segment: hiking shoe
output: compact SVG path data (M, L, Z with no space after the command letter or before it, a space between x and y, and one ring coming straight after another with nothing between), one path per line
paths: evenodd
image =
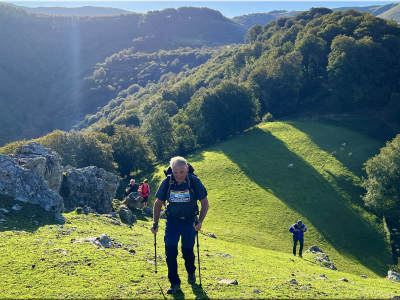
M300 253L299 258L303 258L303 257Z
M171 284L171 287L168 289L167 294L175 294L176 292L181 290L180 285L181 284Z
M188 283L191 284L195 284L196 282L196 278L195 273L189 274L188 272Z

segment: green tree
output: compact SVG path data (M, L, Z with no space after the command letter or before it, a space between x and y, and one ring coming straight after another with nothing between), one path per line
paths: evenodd
M204 128L202 132L202 141L209 143L224 139L231 135L246 129L254 125L259 119L258 115L259 109L259 101L254 98L250 90L243 85L238 85L231 82L224 82L213 90L203 96L200 105L200 113L202 117Z
M380 153L366 162L365 167L368 176L363 185L367 192L363 197L365 204L376 212L379 216L387 218L393 222L399 223L400 205L400 134L390 142L387 142L385 147L381 149Z
M327 61L326 42L321 38L317 37L312 34L306 34L303 38L296 42L295 49L301 53L303 57L303 61L304 71L306 81L311 77L318 77L321 71L325 69Z
M123 125L117 125L114 133L109 140L112 146L114 160L118 165L118 170L122 176L128 175L133 172L146 169L151 166L153 154L150 148L147 144L147 140L140 134L139 128L135 127L127 127Z
M248 30L248 31L247 35L249 39L251 44L252 44L256 41L258 36L263 33L263 27L261 25L257 24L253 26Z
M174 135L174 131L173 124L168 114L165 110L157 110L150 116L149 116L144 126L145 135L148 137L148 142L150 146L157 158L161 160L167 158L175 153L177 149L176 139Z
M194 149L196 144L196 139L193 133L193 132L189 126L185 124L177 124L174 130L174 134L176 138L177 144L177 154L182 155Z

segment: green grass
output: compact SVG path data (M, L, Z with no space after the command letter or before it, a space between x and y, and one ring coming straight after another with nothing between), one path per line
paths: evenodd
M66 214L66 223L60 228L53 216L37 206L19 202L9 197L0 196L0 207L8 209L17 202L24 207L21 211L11 211L0 226L0 250L2 254L0 261L0 293L3 298L164 298L163 293L169 299L266 298L388 298L400 294L397 284L385 279L390 261L389 248L382 222L364 208L360 198L360 178L363 174L362 165L368 158L376 154L383 145L367 137L343 128L311 122L278 122L262 125L230 139L187 156L209 191L210 209L203 226L203 233L214 233L217 239L200 234L200 252L203 289L187 284L183 261L179 256L179 272L182 276L182 293L172 297L164 293L169 286L163 248L163 229L157 237L158 273L154 274L154 238L150 231L151 219L143 217L133 226L112 224L111 220L102 216L78 214L74 211ZM302 260L291 256L291 237L288 227L301 217L309 229L305 238L305 249L315 244L328 254L338 271L321 268L309 254ZM88 243L74 244L70 240L103 234L107 234L123 247L100 250ZM162 172L164 165L136 176L150 179L153 196L157 186L164 176ZM218 284L220 279L238 280L237 287ZM346 152L338 152L342 142L347 142ZM32 214L38 217L39 224L32 223ZM299 285L286 283L293 278L297 279ZM329 155L334 150L338 151L336 158ZM327 280L317 279L323 272ZM344 276L349 282L336 281ZM295 164L292 169L286 167L290 163ZM222 257L221 254L230 254L230 258ZM166 225L161 221L161 230ZM129 254L132 248L136 254ZM325 162L325 170L320 169ZM353 156L346 156L351 151Z
M65 215L66 222L61 229L48 213L45 223L38 227L24 224L26 231L0 229L2 259L0 259L0 294L5 298L114 298L163 299L164 297L177 299L280 298L371 298L387 298L396 295L398 287L389 280L375 276L365 279L358 275L335 271L320 267L311 259L311 255L305 255L304 259L294 258L289 254L229 242L200 235L200 256L201 260L202 288L197 285L191 286L187 284L182 258L178 258L179 269L182 279L182 292L172 297L164 292L169 286L163 250L163 234L161 230L157 240L159 257L157 261L158 273L154 273L154 238L149 229L150 221L140 221L132 227L126 225L118 226L111 223L110 219L93 214L85 215L72 212ZM89 243L75 244L70 241L90 236L97 236L105 232L123 247L99 250ZM7 222L17 219L29 223L31 213L42 211L38 206L23 203L23 209L7 217ZM217 283L222 279L238 280L238 286L228 286ZM21 203L5 197L1 197L2 206L9 206L15 203ZM298 285L286 283L293 278L297 280ZM327 276L325 280L316 279L323 273ZM344 276L349 282L336 281ZM224 257L220 255L229 253L230 257ZM128 253L132 248L135 254ZM165 226L162 220L161 229Z
M287 229L298 219L302 219L309 229L305 238L305 247L317 245L330 256L339 270L356 274L365 274L373 276L385 276L390 262L389 246L383 224L376 216L365 210L360 195L365 191L360 187L363 164L367 159L378 153L383 144L365 136L344 128L312 122L276 122L257 127L241 135L187 156L209 191L210 210L204 225L204 230L212 233L222 240L288 253L291 246L291 236ZM163 178L163 165L152 175L146 174L152 184L157 183ZM348 143L343 152L339 151L343 142ZM294 168L286 168L289 163L294 163ZM336 158L331 155L332 151L337 151ZM325 170L320 168L325 162ZM353 153L352 157L347 156L349 152Z

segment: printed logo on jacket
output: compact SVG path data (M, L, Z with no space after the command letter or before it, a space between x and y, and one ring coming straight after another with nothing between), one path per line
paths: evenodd
M172 202L190 202L190 197L189 190L181 191L175 191L171 190L170 193L170 197L169 201Z

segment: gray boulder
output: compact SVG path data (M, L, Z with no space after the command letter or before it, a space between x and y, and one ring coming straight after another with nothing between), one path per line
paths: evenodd
M40 143L31 142L18 148L14 153L14 157L18 160L18 165L26 169L29 169L41 175L47 184L47 187L57 193L59 193L61 187L62 181L62 173L63 169L61 165L62 160L60 155L54 151L48 148L43 147Z
M48 183L43 176L44 173L49 178L53 178L48 174L54 174L58 171L52 171L47 168L47 161L37 157L37 162L34 163L28 159L20 158L19 157L20 156L28 155L23 150L20 155L17 149L16 153L18 157L16 157L12 155L0 155L0 193L6 195L13 197L17 200L28 203L37 204L44 208L45 210L53 212L57 215L61 214L64 209L63 198L53 190L49 188ZM48 170L41 174L36 171L37 169L42 170ZM39 168L40 163L41 165L46 167ZM55 183L54 184L53 188L55 188Z
M329 268L333 270L338 270L330 260L327 254L322 251L317 245L313 245L315 246L310 247L304 254L310 253L313 254L313 258L319 263L321 267L324 267Z
M143 199L143 198L139 196L137 192L132 192L124 199L123 204L127 206L128 208L133 209L140 209L142 206L141 202Z
M391 270L389 270L388 273L387 277L385 278L390 279L400 281L400 274L397 273Z
M146 216L152 217L153 215L153 209L152 209L149 207L144 207L142 210L142 214Z
M136 216L132 214L132 213L126 205L121 205L118 210L118 212L122 221L127 224L137 223L137 220Z
M119 179L117 175L105 171L104 169L93 166L91 166L79 169L69 166L64 168L65 174L63 178L62 187L59 194L63 197L65 206L70 209L74 210L79 206L88 206L100 213L110 213L112 210L112 201L116 195L116 191L119 186Z

